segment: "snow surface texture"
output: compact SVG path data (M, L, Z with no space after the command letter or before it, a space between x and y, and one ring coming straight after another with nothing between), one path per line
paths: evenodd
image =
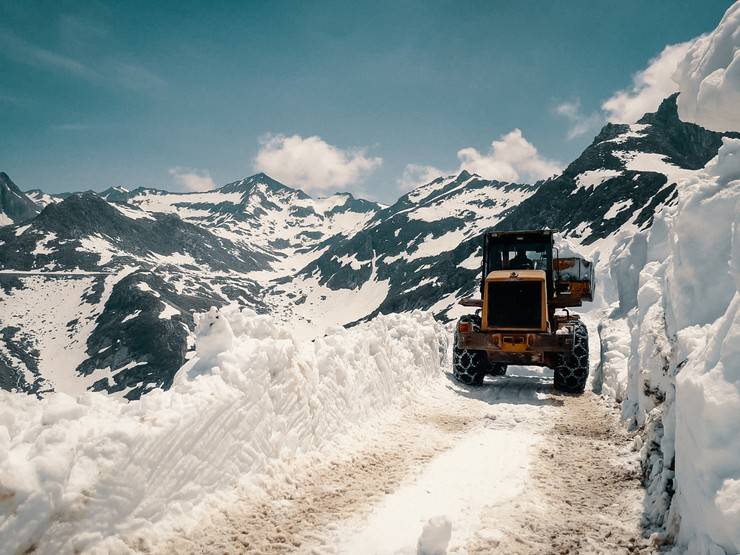
M727 11L717 28L707 35L696 39L685 58L680 62L673 76L678 85L681 93L678 98L679 112L683 121L692 121L706 128L718 131L730 131L740 129L740 2L736 2Z
M409 401L418 387L441 372L447 345L447 331L427 313L382 316L349 330L338 328L312 342L299 343L287 329L275 325L270 317L231 307L199 316L197 323L197 356L180 374L172 390L153 392L137 403L126 403L103 394L89 392L75 398L60 392L41 399L0 391L0 552L21 553L34 546L36 554L146 550L156 536L197 523L211 503L234 500L234 484L257 491L273 475L290 475L290 467L339 449L345 435L387 409ZM436 524L423 539L433 547L441 545L444 535Z
M642 456L648 491L646 509L649 520L676 535L678 549L700 554L740 552L740 436L737 416L740 412L740 184L740 139L726 139L717 156L700 172L680 182L678 201L658 214L650 230L627 237L613 249L608 265L607 287L619 300L611 317L601 322L603 391L623 401L623 414L635 426L645 428Z

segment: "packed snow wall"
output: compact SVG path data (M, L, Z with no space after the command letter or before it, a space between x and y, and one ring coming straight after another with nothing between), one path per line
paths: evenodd
M681 549L697 554L740 551L740 339L740 140L726 139L716 158L697 176L683 181L678 188L678 197L656 217L650 229L625 238L612 250L606 277L618 300L612 313L598 326L603 350L599 387L622 402L623 412L630 425L644 430L641 452L647 488L646 514L649 524L664 528Z
M197 358L184 368L170 391L156 390L133 404L91 391L76 398L58 392L41 400L0 390L0 553L18 553L34 548L36 553L125 552L132 546L143 551L171 531L195 524L210 504L235 499L238 486L257 494L273 478L289 475L292 468L338 450L344 450L381 416L390 414L428 380L441 375L449 335L427 312L382 316L351 329L336 328L312 342L301 342L269 317L231 308L211 311L197 319Z

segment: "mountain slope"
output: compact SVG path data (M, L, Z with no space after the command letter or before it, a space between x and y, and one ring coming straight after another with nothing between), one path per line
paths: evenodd
M717 154L724 136L739 137L738 133L718 133L679 120L676 102L677 94L663 101L655 113L646 114L635 124L607 124L596 137L590 146L556 178L546 181L535 196L512 211L500 225L500 229L515 229L525 227L547 227L563 231L587 245L607 237L628 223L639 229L649 225L656 210L674 196L675 187L681 180L691 176Z
M297 269L319 255L332 240L359 228L380 209L380 205L341 194L317 200L281 184L262 173L206 193L179 194L147 189L112 188L102 192L64 195L64 200L37 192L33 197L46 206L33 221L0 229L0 284L3 288L0 316L0 386L39 394L51 388L72 393L89 388L121 394L132 400L154 387L168 387L192 346L193 312L232 303L264 311L263 292L254 278L264 281Z
M213 234L263 254L267 261L266 272L253 274L255 278L264 280L296 271L318 256L327 243L340 236L346 236L360 229L382 207L375 203L355 198L349 194L338 194L322 199L313 199L301 191L288 187L261 173L214 190L200 193L171 193L150 189L137 189L129 193L115 196L115 200L123 200L150 213L176 214L183 220L206 228Z
M429 307L428 301L433 298L437 301L442 282L454 283L457 278L453 265L445 268L444 273L427 272L431 264L442 264L461 242L477 236L484 229L496 223L512 208L534 193L538 186L489 181L464 171L458 175L437 179L400 198L397 202L377 213L362 230L330 246L328 250L293 277L278 282L266 300L276 310L313 326L318 320L322 326L349 323L379 312L396 312Z
M0 314L0 371L2 382L34 394L51 388L75 393L81 386L124 393L132 399L154 386L168 386L177 369L184 363L190 331L193 327L192 312L233 302L259 309L259 287L244 274L268 267L265 255L211 234L207 229L189 223L172 214L148 214L133 206L110 203L93 194L85 193L48 206L28 224L0 228L0 285L3 289Z

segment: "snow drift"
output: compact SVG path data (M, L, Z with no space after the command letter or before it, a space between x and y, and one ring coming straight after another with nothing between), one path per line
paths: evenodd
M603 390L623 402L623 413L633 426L644 428L643 465L647 487L646 515L651 524L664 527L681 548L696 554L740 551L740 331L740 139L725 139L719 153L702 172L679 183L677 200L657 215L650 229L625 238L614 248L607 266L612 287L618 298L611 316L601 322Z
M0 551L13 554L34 547L38 553L111 552L147 549L161 536L196 523L210 504L236 499L236 487L258 489L269 483L270 476L285 475L290 467L345 447L350 432L358 432L386 410L410 397L415 389L440 371L448 341L445 330L427 313L382 316L350 330L337 328L312 342L299 343L290 331L275 324L270 317L230 308L219 311L214 309L197 319L197 357L184 369L171 391L154 391L137 402L128 404L99 393L87 393L76 398L58 392L43 400L0 391Z

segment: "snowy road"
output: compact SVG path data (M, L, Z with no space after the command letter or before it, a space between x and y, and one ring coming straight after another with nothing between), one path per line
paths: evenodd
M452 524L448 553L581 553L652 552L639 530L643 493L638 480L639 469L631 440L618 423L616 414L606 401L588 392L580 398L553 393L550 377L521 368L520 375L491 379L481 388L464 388L445 376L420 393L415 402L385 419L365 444L342 459L322 462L268 488L269 495L255 503L253 496L211 515L198 529L170 541L161 552L212 553L414 554L425 524L433 517L444 516L434 529L445 538L445 522Z

